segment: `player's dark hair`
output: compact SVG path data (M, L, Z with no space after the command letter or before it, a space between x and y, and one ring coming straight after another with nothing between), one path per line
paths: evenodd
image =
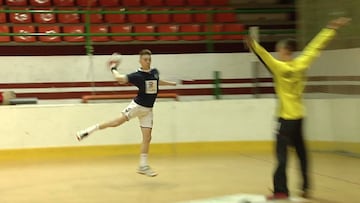
M284 39L279 41L277 44L278 47L282 47L292 52L296 51L297 49L297 43L295 39L289 38L288 39Z
M139 54L141 56L146 55L150 55L153 53L148 49L144 49L140 51Z

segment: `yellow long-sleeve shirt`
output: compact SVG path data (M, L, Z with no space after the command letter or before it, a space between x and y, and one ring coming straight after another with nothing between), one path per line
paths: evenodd
M335 35L336 31L332 29L324 28L318 34L305 48L301 55L290 61L280 61L276 59L271 55L260 45L254 40L251 46L253 51L270 71L273 74L275 86L275 90L278 97L278 116L284 119L291 120L300 119L304 117L304 108L302 100L302 96L304 89L306 77L306 71L313 60L318 56L320 52Z

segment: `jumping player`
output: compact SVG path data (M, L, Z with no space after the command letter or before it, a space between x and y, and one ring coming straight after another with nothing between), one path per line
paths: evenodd
M76 135L79 141L96 131L105 129L109 127L115 127L119 126L133 118L138 117L143 138L141 146L140 162L138 170L138 173L151 177L158 175L150 167L147 162L153 124L153 108L158 92L159 85L168 85L175 86L177 82L172 82L161 80L159 78L159 73L157 69L151 67L151 50L145 49L139 52L141 66L138 71L127 75L121 74L117 70L120 61L109 61L108 65L115 79L121 84L130 83L134 85L138 88L138 94L133 100L122 112L121 116L111 121L100 124L96 124L78 132Z
M271 55L260 45L249 36L246 40L247 45L274 76L274 80L276 93L278 97L278 121L279 125L276 137L276 148L277 166L273 178L273 183L274 189L273 194L267 199L286 199L289 195L289 191L287 185L286 167L287 163L287 147L292 145L295 149L300 162L301 170L303 180L302 189L302 197L308 197L309 188L308 169L307 150L306 150L302 133L302 125L304 114L304 106L302 100L302 96L306 79L305 74L310 65L320 52L336 34L336 30L349 23L351 19L342 17L331 21L328 24L305 48L299 57L293 58L293 52L296 51L296 42L288 38L277 43L276 48L279 57L279 61Z

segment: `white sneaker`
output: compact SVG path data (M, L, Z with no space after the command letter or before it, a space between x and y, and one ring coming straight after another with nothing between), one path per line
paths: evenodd
M139 166L138 170L136 171L140 174L145 175L149 177L154 177L158 175L157 173L150 168L151 167L147 165L145 166Z
M80 130L82 131L78 131L76 134L76 138L77 136L78 141L80 141L89 135L89 133L85 130Z

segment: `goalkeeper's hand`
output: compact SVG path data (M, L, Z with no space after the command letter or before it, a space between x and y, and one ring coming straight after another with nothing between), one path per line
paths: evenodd
M329 21L328 25L327 26L328 28L337 30L338 29L348 24L349 24L352 19L350 18L344 17L341 17L337 18L333 20Z

